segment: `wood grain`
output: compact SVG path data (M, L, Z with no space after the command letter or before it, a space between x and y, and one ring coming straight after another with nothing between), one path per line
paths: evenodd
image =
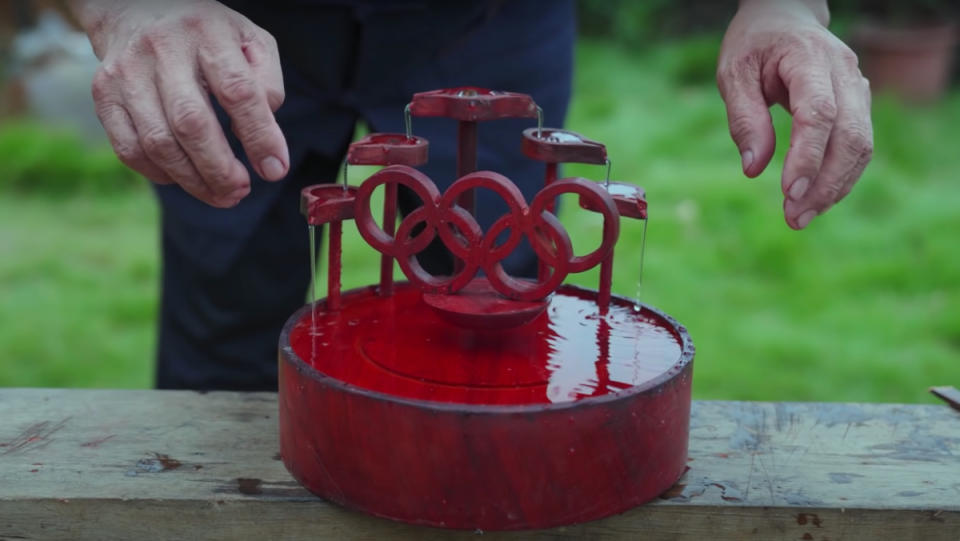
M277 453L276 395L267 393L219 393L12 389L0 391L0 539L433 539L476 538L476 532L456 532L406 526L344 510L315 498L297 485L285 471ZM507 534L485 533L484 539L592 539L741 540L745 539L868 540L880 539L960 541L960 415L945 406L713 402L696 402L692 414L689 471L659 502L604 520L563 528Z

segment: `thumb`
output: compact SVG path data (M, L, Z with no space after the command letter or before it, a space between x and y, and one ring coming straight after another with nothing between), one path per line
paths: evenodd
M741 66L738 70L719 70L718 75L718 85L726 106L730 133L741 154L743 172L749 177L756 177L765 169L773 155L775 144L775 136L769 109L762 92L759 69Z

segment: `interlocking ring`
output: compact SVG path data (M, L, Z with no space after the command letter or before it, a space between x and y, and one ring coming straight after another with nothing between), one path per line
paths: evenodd
M447 294L454 293L466 286L482 268L492 287L507 298L523 301L542 299L557 289L569 273L582 272L597 265L611 252L619 234L619 215L612 197L596 183L582 178L569 178L556 181L539 192L528 207L520 190L505 176L489 171L475 172L458 179L442 196L432 181L424 174L407 166L395 165L383 169L362 183L357 193L355 215L360 234L370 245L383 254L395 258L408 280L425 292ZM565 192L580 195L582 205L603 214L603 239L596 249L584 255L575 255L568 233L555 215L546 210L550 202ZM376 188L390 183L407 186L423 201L424 205L404 217L393 238L377 225L370 210L370 198ZM510 209L485 234L472 215L456 203L462 192L484 187L498 194ZM501 263L518 245L524 237L528 238L535 254L552 271L539 281L519 279L508 275ZM422 268L415 257L438 236L455 257L464 262L452 277L432 276ZM509 230L507 240L497 244L498 236ZM414 235L415 227L424 224L422 231Z

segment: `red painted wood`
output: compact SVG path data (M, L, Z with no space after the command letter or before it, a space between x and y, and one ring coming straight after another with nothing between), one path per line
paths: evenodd
M597 303L601 313L606 313L608 309L611 297L612 280L613 260L614 252L612 249L601 264L598 291Z
M391 236L395 233L397 214L398 185L395 183L386 183L385 190L383 212L383 230L386 235ZM394 258L388 254L383 254L381 258L380 281L380 294L386 296L391 295L393 290L393 268Z
M336 184L319 184L306 187L301 192L301 211L310 225L320 225L336 221L342 221L354 218L355 199L359 188L352 186L346 187Z
M547 162L545 169L544 187L549 186L557 180L558 174L558 164L554 162ZM549 267L542 261L538 261L538 279L541 281L545 280L549 274ZM555 199L548 202L545 209L548 212L555 214L556 201Z
M605 164L607 160L606 147L601 143L589 139L573 131L550 128L539 129L535 127L523 130L522 149L525 155L532 159L549 163L574 163Z
M405 165L413 167L425 164L428 160L428 141L422 138L403 134L387 133L372 133L353 143L349 146L346 160L350 165Z
M507 118L537 118L537 105L529 95L521 93L498 91L477 87L464 86L418 93L414 94L409 110L413 116L426 117L445 117L463 121L484 121Z
M637 219L647 219L647 202L645 198L645 191L640 187L632 184L620 182L611 182L605 185L606 190L611 196L620 215ZM590 201L580 198L580 206L587 210L596 210L596 205Z
M332 310L336 310L340 308L340 298L342 266L341 256L342 254L342 221L334 221L329 224L328 275L328 284L326 302L327 309Z
M462 327L491 330L513 328L526 324L542 313L548 305L548 300L528 301L514 301L499 295L485 278L475 278L455 295L423 293L423 302L431 307L445 320Z
M390 166L373 175L362 184L357 194L355 212L358 229L368 244L385 255L395 258L407 278L425 292L439 294L453 294L466 286L482 268L494 290L508 299L520 301L536 301L544 298L557 289L570 272L579 273L598 265L613 248L619 233L619 216L611 196L597 183L581 178L559 179L539 192L528 206L518 188L507 177L488 171L476 172L460 178L442 196L431 180L416 170L403 166ZM597 248L585 255L575 255L568 234L556 217L545 209L563 193L574 193L604 217L602 238ZM370 200L373 192L379 185L401 185L411 188L424 204L403 219L395 235L382 230L371 217ZM478 187L496 192L507 204L509 212L495 222L487 232L483 232L471 215L456 205L461 195ZM525 235L531 242L531 246L542 263L552 271L537 282L515 278L505 272L500 262L515 249ZM465 263L450 277L439 277L428 274L417 264L416 255L438 236L451 253ZM509 230L507 241L497 244L498 235ZM411 236L418 224L426 225L415 237Z
M421 293L410 284L397 284L395 295L381 298L372 287L343 294L343 310L328 313L319 302L312 331L309 308L296 313L287 323L280 341L280 443L284 464L305 487L330 501L376 515L418 524L474 530L541 528L590 520L617 513L655 498L680 478L686 463L693 347L684 328L649 306L637 311L632 301L615 296L606 317L597 312L595 293L565 285L551 299L548 310L523 328L492 331L463 329L439 317L419 300Z

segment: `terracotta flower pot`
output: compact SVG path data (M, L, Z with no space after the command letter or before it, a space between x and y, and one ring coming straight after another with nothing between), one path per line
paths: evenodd
M852 35L852 44L859 54L863 73L871 82L873 91L891 91L910 102L929 102L940 98L947 88L953 63L954 50L957 43L957 26L952 22L907 27L864 22L855 28Z

